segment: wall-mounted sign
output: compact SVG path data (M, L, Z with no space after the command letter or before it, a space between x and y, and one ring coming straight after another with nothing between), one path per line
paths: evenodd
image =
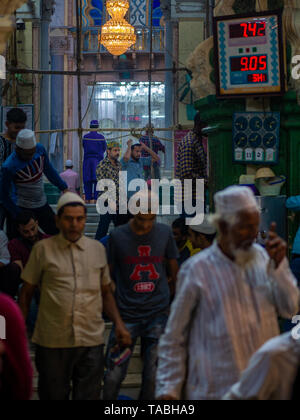
M174 20L186 18L197 19L206 19L205 0L171 0L171 18Z
M269 164L269 165L278 163L279 156L280 122L280 112L240 112L234 114L233 121L233 161L237 163L260 164Z
M284 38L282 26L282 15L280 11L274 12L266 12L249 15L238 15L222 17L218 17L214 19L214 37L217 74L217 97L273 95L285 94L286 82Z

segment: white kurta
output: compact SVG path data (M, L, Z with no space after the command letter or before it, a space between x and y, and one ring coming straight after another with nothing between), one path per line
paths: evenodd
M179 285L176 298L172 306L170 318L165 333L160 342L156 397L167 395L190 400L221 399L239 379L242 372L246 368L251 357L265 342L279 334L278 315L288 319L293 317L299 310L299 294L296 281L289 268L286 258L276 271L271 268L269 256L264 249L256 245L258 256L257 265L246 271L242 269L223 254L217 243L211 247L187 261L182 268L179 275Z
M291 400L293 387L300 364L300 340L295 340L292 336L290 332L281 336L268 341L252 358L247 369L243 374L239 382L232 387L230 391L223 399L227 400Z

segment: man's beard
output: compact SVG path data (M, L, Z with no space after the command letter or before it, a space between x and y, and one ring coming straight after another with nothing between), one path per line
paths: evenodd
M234 248L233 246L231 251L235 259L235 263L239 266L244 269L248 269L256 265L256 264L258 257L258 253L253 244L250 248L246 249L240 248Z

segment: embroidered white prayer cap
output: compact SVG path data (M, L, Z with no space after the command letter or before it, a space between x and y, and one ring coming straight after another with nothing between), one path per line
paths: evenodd
M69 168L73 167L73 163L72 160L67 160L65 165L68 169Z
M216 229L209 220L209 216L205 214L203 223L199 225L189 225L190 229L196 232L206 235L213 235L217 233L217 231Z
M58 202L57 207L57 211L58 211L63 207L69 204L73 204L74 203L85 206L85 203L81 197L77 194L70 192L66 192L68 193L63 194Z
M22 149L27 150L33 149L36 145L37 144L35 134L32 130L26 129L22 129L18 134L16 141L16 146Z
M241 211L254 210L259 211L259 207L256 199L251 189L247 187L232 186L220 192L216 193L214 198L215 202L216 209L216 213L222 215L234 214Z

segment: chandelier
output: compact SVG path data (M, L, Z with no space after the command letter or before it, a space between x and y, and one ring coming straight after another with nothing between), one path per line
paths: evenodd
M132 26L126 21L125 16L129 8L129 4L128 0L107 0L106 6L107 10L111 17L111 18L102 28L102 32L100 41L112 55L121 55L125 53L130 47L136 43L136 37L134 27Z

